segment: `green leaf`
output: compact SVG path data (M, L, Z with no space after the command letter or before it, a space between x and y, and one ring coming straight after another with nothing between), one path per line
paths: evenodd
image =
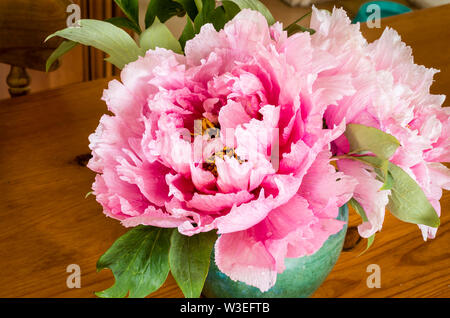
M146 30L141 34L140 41L140 45L142 49L146 51L150 49L155 49L156 47L165 48L173 51L177 53L182 53L181 46L179 42L172 34L165 24L161 23L157 17L156 17L151 27Z
M440 220L435 210L428 200L425 194L419 185L402 169L389 161L388 171L392 176L389 200L387 207L392 214L402 221L415 224L421 224L433 227L438 227L440 224ZM355 157L349 157L349 158L363 162L377 168L375 170L378 174L379 178L383 179L383 175L380 172L380 167L382 167L383 159L369 156ZM387 180L381 180L385 182Z
M210 19L212 21L213 25L217 31L222 30L228 20L227 19L226 13L224 7L222 6L215 8L211 14Z
M357 124L348 124L345 133L350 145L350 153L355 153L368 151L383 159L387 160L393 155L400 144L398 140L393 136L375 128Z
M392 188L394 181L391 173L387 169L384 173L384 170L380 169L380 173L382 173L382 176L381 181L384 182L382 186L379 190L388 190L392 189ZM389 165L389 161L384 161L388 164L386 165Z
M296 33L303 32L309 32L311 35L315 33L316 31L313 29L304 27L300 25L294 24L293 24L284 29L287 31L288 35L289 36L290 36Z
M349 201L349 203L357 213L362 218L363 222L368 222L368 219L366 214L364 210L357 200L353 198ZM375 234L374 234L368 238L367 241L367 246L365 250L358 255L360 255L364 254L370 247L373 243L374 242Z
M191 19L192 20L194 20L197 15L199 11L198 12L197 6L194 0L173 0L176 2L181 4L188 15Z
M241 10L246 9L251 9L260 12L266 19L269 25L275 24L275 20L270 12L264 4L257 0L225 0L227 1L223 1L223 3L228 2L232 2L236 4Z
M203 4L202 0L194 0L195 3L198 10L199 13L202 9Z
M215 1L213 0L202 0L202 8L197 16L194 21L194 26L195 34L199 33L202 26L208 23L212 23L212 15L215 9Z
M153 23L156 16L163 24L169 19L174 16L180 16L180 17L185 15L186 11L181 4L172 0L151 0L147 9L145 21L146 28L150 27Z
M375 237L375 232L373 235L368 238L367 239L367 244L366 248L357 256L360 256L367 252L372 245L374 241Z
M223 1L222 4L224 8L227 22L233 19L241 10L238 5L230 1Z
M209 18L209 22L212 22L216 30L218 31L224 28L225 24L234 18L241 10L235 3L229 1L225 1L222 6L220 6L214 9L210 14Z
M375 232L373 235L368 238L367 245L366 249L359 255L362 255L364 253L370 248L374 241L375 236Z
M393 181L392 176L389 172L389 160L385 159L380 159L380 162L379 167L376 167L375 170L378 176L377 175L377 180L383 182L383 183L382 187L378 190L390 190L392 187Z
M95 294L100 297L111 298L124 297L128 294L129 298L142 298L157 290L165 281L169 272L169 259L170 237L173 230L146 226L139 226L134 228L118 239L103 256L101 256L97 263L97 270L99 271L105 268L111 269L115 277L115 284L111 287L101 292Z
M287 31L289 37L290 36L299 32L310 32L308 33L313 34L317 31L313 30L315 29L307 28L296 24L301 21L308 16L312 14L312 11L311 11L296 20L286 27L285 28L284 30Z
M114 25L121 28L124 28L132 30L139 34L142 32L139 26L138 26L126 17L114 17L109 19L108 19L105 21L111 23Z
M188 16L187 19L187 21L184 29L180 37L179 41L181 45L183 52L185 47L187 41L188 41L193 38L194 38L195 34L194 28L191 20Z
M75 47L76 47L78 43L71 41L63 41L60 45L51 55L48 59L46 63L46 72L48 72L53 64L62 56L69 52L70 51Z
M357 200L353 198L349 201L349 202L360 217L362 218L363 222L368 222L368 219L366 214L364 210Z
M391 190L391 194L387 208L396 217L403 221L417 224L421 224L437 228L440 224L440 220L435 210L428 200L420 186L402 169L395 164L389 163L389 172L392 176L393 182Z
M139 0L114 0L115 2L119 7L125 14L130 21L136 25L139 29L140 31L139 22Z
M81 27L70 27L56 32L48 37L46 41L51 38L57 36L85 45L92 46L108 54L109 56L106 60L121 69L127 64L136 60L142 52L133 39L123 30L110 23L103 21L87 19L83 19L79 21Z
M195 34L199 33L202 26L208 23L212 23L215 29L218 31L224 27L227 22L234 18L235 15L241 10L235 3L228 1L224 1L222 6L216 7L214 6L216 5L214 0L202 0L202 4L200 7L202 8L197 16L194 21L194 30Z
M216 232L211 232L201 233L190 237L181 234L176 230L172 232L171 245L169 256L171 272L186 298L196 298L200 296L209 269L210 261L210 256L217 237Z
M311 15L312 13L312 11L310 11L299 18L286 27L285 28L284 30L287 30L288 29L290 25L294 25L301 21L305 18Z

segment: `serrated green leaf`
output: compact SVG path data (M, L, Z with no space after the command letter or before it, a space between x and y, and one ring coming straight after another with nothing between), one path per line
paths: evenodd
M178 284L186 298L196 298L200 296L209 269L211 252L217 237L216 232L201 233L190 237L181 234L176 230L172 232L171 245L169 255L170 266L172 275Z
M344 133L348 140L350 145L350 153L366 152L368 151L374 154L379 158L387 160L393 155L400 144L398 140L393 136L375 128L357 124L348 124Z
M392 177L391 193L387 207L392 214L402 221L415 224L421 224L433 227L437 227L441 224L438 215L421 188L405 171L398 166L390 162L388 170ZM348 158L360 161L370 165L376 168L375 170L380 178L384 176L379 172L384 160L376 157L366 156L354 157L348 156Z
M171 0L151 0L148 6L146 14L145 21L146 28L149 28L153 23L156 16L163 24L169 19L174 16L183 16L187 13L183 6L179 3L175 1Z
M117 27L129 29L134 31L138 34L142 33L140 27L127 18L125 17L114 17L104 21L111 23Z
M173 35L170 31L165 24L161 23L157 17L156 17L151 27L150 27L141 34L140 41L140 45L142 49L146 51L157 47L164 48L171 50L177 53L182 53L181 45L177 39Z
M51 38L57 36L85 45L92 46L108 54L109 56L106 60L121 69L127 64L136 60L143 53L137 45L135 41L123 30L110 23L103 21L87 19L83 19L79 21L81 27L70 27L56 32L48 37L46 41Z
M191 40L195 35L195 33L192 21L191 20L189 17L186 17L187 21L184 29L180 37L179 41L183 51L184 51L185 46L187 41Z
M264 4L257 0L227 0L222 2L232 2L236 4L241 10L246 9L251 9L260 12L266 19L269 25L275 24L275 20L270 12Z
M53 64L61 57L70 51L75 47L76 47L78 43L71 41L63 41L57 49L51 54L46 63L46 72L48 72Z
M128 294L129 298L141 298L146 296L157 290L165 281L169 272L169 260L170 238L173 230L146 226L139 226L134 228L118 239L105 254L101 256L97 263L97 270L99 271L105 268L111 269L115 277L115 284L111 287L101 292L95 294L100 297L111 298L124 297Z
M128 19L140 29L139 24L139 0L114 0L120 9L124 12Z

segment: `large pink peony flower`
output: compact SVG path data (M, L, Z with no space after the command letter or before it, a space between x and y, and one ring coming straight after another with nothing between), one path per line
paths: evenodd
M450 161L450 108L442 108L446 96L430 95L430 88L436 70L414 64L411 49L404 44L396 31L387 28L378 41L368 44L359 30L359 25L351 25L350 21L343 10L335 9L331 15L327 12L315 10L311 22L311 27L317 30L312 40L314 46L328 52L337 58L338 64L327 72L351 75L351 84L355 89L355 93L344 97L326 110L325 117L328 125L338 124L343 121L375 127L396 137L401 145L390 160L407 172L420 186L439 215L442 189L450 189L450 170L440 163ZM338 167L344 173L357 179L359 183L356 188L354 197L362 205L368 217L368 221L359 226L359 233L364 237L368 237L381 229L390 190L380 191L382 183L375 179L375 174L366 170L370 168L359 162L348 160L339 160ZM334 143L339 153L348 153L348 143L343 135ZM424 239L434 238L437 229L420 225Z
M141 224L162 227L177 227L182 234L189 235L217 229L220 236L215 247L216 262L220 270L231 277L265 291L275 284L277 274L283 271L285 257L298 257L316 252L328 237L341 229L344 223L336 220L338 208L351 198L356 182L329 164L331 154L329 144L343 133L346 121L340 120L323 130L323 115L329 105L336 105L343 97L355 95L352 72L335 72L342 63L341 57L315 44L309 33L298 33L288 38L279 23L269 27L264 17L255 11L243 10L218 33L211 24L203 25L200 33L186 44L185 57L164 49L149 50L145 57L126 66L121 75L121 82L113 80L104 94L104 99L114 116L104 115L97 130L90 138L93 157L88 166L97 173L93 190L106 215L121 221L124 226L131 227Z

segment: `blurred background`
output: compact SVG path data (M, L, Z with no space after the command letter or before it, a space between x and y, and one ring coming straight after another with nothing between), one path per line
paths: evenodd
M18 86L18 94L25 94L29 92L37 92L74 83L119 75L118 70L104 61L104 54L95 49L78 46L62 58L61 63L51 72L45 73L45 61L50 53L60 42L56 39L43 46L45 37L57 30L65 27L66 20L69 15L66 11L67 5L74 3L80 5L81 11L81 18L104 19L122 15L113 0L0 0L0 100L10 98L9 86ZM351 18L355 18L360 6L369 1L361 0L344 0L338 1L316 0L261 0L270 10L276 19L287 25L311 10L312 3L318 7L330 10L335 6L344 8ZM419 8L442 4L450 2L446 0L397 0L391 2L396 2L415 10ZM176 36L180 35L185 23L184 18L173 17L168 23L169 27ZM140 0L142 21L145 14L145 10L150 0ZM306 19L300 23L306 26L310 20Z

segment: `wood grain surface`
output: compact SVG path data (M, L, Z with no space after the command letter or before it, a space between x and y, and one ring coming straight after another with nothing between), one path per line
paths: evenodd
M94 297L93 293L111 286L114 278L109 270L96 273L95 265L98 258L125 230L117 221L104 217L100 206L92 196L85 199L85 195L90 189L95 174L84 166L88 157L88 135L94 131L102 114L106 112L106 105L99 99L108 82L101 80L66 87L16 99L0 102L0 284L0 297ZM416 225L403 223L388 214L382 232L377 235L373 247L366 253L358 257L366 244L355 235L356 218L352 215L346 248L334 269L313 297L450 297L450 195L447 191L441 200L442 208L441 226L436 239L424 242ZM450 5L386 19L382 21L382 27L389 25L396 28L408 45L412 46L418 63L441 70L432 89L436 93L450 95L450 30L447 25L450 18ZM81 269L81 289L70 289L66 287L67 267L71 264L78 264ZM381 288L370 289L366 285L367 274L366 269L369 264L378 264L381 269ZM151 297L183 297L173 279L169 277L165 285ZM382 31L363 28L366 35L372 40Z

